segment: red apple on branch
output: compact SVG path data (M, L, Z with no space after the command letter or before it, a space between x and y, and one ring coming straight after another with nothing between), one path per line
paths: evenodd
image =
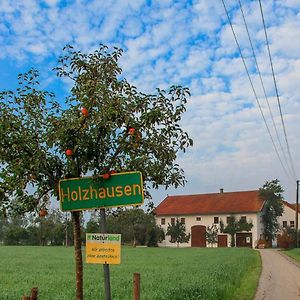
M86 107L82 107L81 110L83 116L86 117L89 115L88 109Z
M130 126L128 133L129 135L133 135L135 132L135 128L131 127Z
M107 180L112 176L108 173L103 174L102 176L104 180Z
M67 149L65 152L66 155L68 156L72 156L73 154L73 153L72 149Z

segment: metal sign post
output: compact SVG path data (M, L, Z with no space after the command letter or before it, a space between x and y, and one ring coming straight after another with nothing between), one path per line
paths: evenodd
M111 300L111 294L110 279L110 275L109 264L103 264L104 278L105 300ZM100 213L101 229L101 233L107 233L106 220L106 213L104 208L102 208L101 210L100 208Z

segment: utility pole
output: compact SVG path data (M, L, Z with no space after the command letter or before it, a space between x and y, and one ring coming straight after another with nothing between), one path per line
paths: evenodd
M299 180L297 180L296 183L297 187L296 185L296 248L300 247L299 246L299 242L298 225L298 215L299 211L298 213L299 201Z

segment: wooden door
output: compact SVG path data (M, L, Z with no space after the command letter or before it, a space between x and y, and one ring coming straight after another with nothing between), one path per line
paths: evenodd
M236 246L239 247L248 247L252 248L252 233L236 233Z
M200 225L196 225L191 228L191 246L194 247L206 247L206 226Z
M218 235L218 247L227 247L228 245L228 239L227 235Z

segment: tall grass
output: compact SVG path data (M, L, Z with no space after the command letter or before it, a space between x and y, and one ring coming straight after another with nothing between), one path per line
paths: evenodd
M284 249L283 253L291 257L300 262L300 249L298 248L293 248L295 249L285 250Z
M122 251L121 265L110 265L111 279L112 299L123 300L132 299L132 281L134 272L139 272L141 276L141 299L161 300L166 299L170 300L183 299L237 299L241 293L244 299L252 299L254 294L260 270L260 261L258 253L254 250L246 248L210 249L188 248L184 249L156 248L134 248L124 247ZM0 251L1 262L0 267L0 299L14 300L20 299L23 294L29 294L31 287L38 286L41 300L52 299L66 300L75 299L75 269L73 248L55 247L27 247L1 246ZM102 265L90 264L84 264L84 291L85 299L104 299L104 289ZM253 283L251 287L244 290L243 285L250 280Z

